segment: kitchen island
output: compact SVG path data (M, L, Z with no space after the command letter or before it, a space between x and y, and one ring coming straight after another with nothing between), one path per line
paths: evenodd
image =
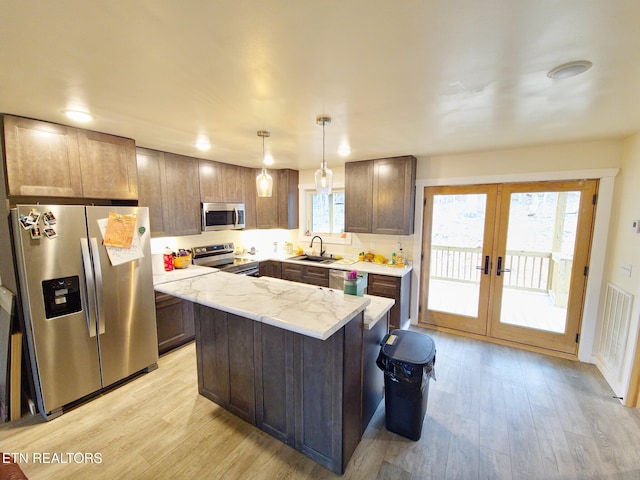
M342 474L360 439L362 431L363 329L366 308L371 302L372 298L347 295L340 291L265 277L257 278L218 272L188 279L157 285L156 290L194 302L199 393L303 453L336 473ZM383 313L389 306L384 304L377 310Z

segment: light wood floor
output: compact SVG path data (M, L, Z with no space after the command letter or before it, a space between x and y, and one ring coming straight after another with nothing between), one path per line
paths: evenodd
M621 406L595 367L429 330L437 345L436 382L430 382L428 408L420 442L414 442L385 431L383 402L350 462L344 479L640 479L640 411ZM330 479L339 477L197 394L195 347L191 344L161 358L158 369L69 412L48 423L37 416L0 426L0 451L28 454L30 462L20 464L31 480L46 479ZM100 453L101 464L78 463L48 464L33 461L34 454L43 453Z

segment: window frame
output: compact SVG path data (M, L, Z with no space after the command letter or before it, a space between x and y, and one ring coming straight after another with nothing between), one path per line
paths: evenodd
M304 241L309 241L313 236L318 235L322 237L324 243L329 244L336 244L351 245L351 233L345 232L339 234L335 234L311 231L311 201L310 203L311 194L316 193L316 188L314 184L300 185L299 192L299 226L299 240ZM344 192L345 188L345 184L334 184L333 189ZM308 236L305 232L309 232Z

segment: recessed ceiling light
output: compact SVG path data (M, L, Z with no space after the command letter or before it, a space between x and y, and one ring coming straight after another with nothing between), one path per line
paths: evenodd
M589 70L592 66L592 62L585 60L578 61L574 61L570 62L557 66L550 70L547 74L548 77L554 79L570 78L581 74Z
M211 146L211 145L208 139L204 138L199 138L195 143L196 148L197 148L202 151L210 150Z
M65 110L65 115L70 119L74 121L85 123L94 119L88 112L76 110Z
M348 156L351 152L349 145L345 144L343 144L339 146L338 150L338 154L343 157Z

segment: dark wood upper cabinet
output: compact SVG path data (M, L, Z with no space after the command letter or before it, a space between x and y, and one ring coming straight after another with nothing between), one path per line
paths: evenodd
M368 233L398 235L409 235L413 233L415 192L416 158L412 156L397 157L345 163L345 230L354 233Z
M278 183L277 186L278 193L278 228L289 229L297 229L299 220L298 215L298 193L299 173L297 170L285 169L277 170Z
M80 174L80 166L77 133L75 128L34 120L6 115L4 115L4 128L8 190L8 195L17 196L37 196L82 197L82 182Z
M299 171L290 169L270 170L269 173L273 178L273 191L271 197L258 197L255 188L255 178L260 172L259 168L254 171L254 195L256 199L256 218L257 228L266 229L278 228L285 229L293 229L298 228L298 191Z
M257 229L256 196L256 174L253 168L242 167L241 173L243 177L243 196L245 207L245 229Z
M353 233L371 233L372 229L373 174L373 161L369 160L367 161L349 162L345 163L345 231Z
M200 200L205 203L210 202L225 202L223 191L224 178L223 177L223 163L200 159L199 162L199 174Z
M78 139L81 174L83 185L83 196L89 198L112 199L138 199L138 191L135 141L131 139L84 130L78 130Z
M412 156L405 156L395 158L374 160L373 185L373 210L372 233L385 234L409 235L413 233L414 217L416 158Z
M150 233L152 237L168 236L170 228L165 223L165 207L163 198L165 194L166 186L165 184L166 180L164 156L164 152L141 148L137 148L136 153L137 160L138 178L139 205L148 207L149 211Z
M31 196L109 199L138 199L135 142L131 139L30 119L4 115L4 132L9 196Z
M224 179L222 187L224 202L245 203L244 190L245 179L243 173L244 167L228 164L223 164L222 173Z
M200 233L201 229L200 210L200 197L198 189L193 187L198 185L198 160L194 158L147 149L137 148L137 155L139 190L139 205L149 207L151 235L155 237L178 235L192 235Z

